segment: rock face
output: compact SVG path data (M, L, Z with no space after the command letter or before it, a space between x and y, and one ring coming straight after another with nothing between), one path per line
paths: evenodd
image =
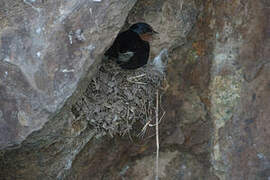
M237 1L229 3L220 2L215 4L215 9L210 23L214 33L214 37L213 62L211 70L210 97L211 99L211 113L214 124L214 128L212 150L212 162L214 170L220 179L269 179L270 175L269 126L269 115L270 111L269 102L269 86L270 78L269 73L270 63L269 59L270 55L270 38L269 34L270 20L269 1L248 1Z
M28 136L32 132L41 128L55 112L61 108L65 102L75 90L78 85L83 88L83 79L93 72L90 68L94 69L94 65L98 63L104 50L112 41L124 23L126 15L135 2L101 0L73 0L69 1L59 0L54 2L37 0L12 1L6 0L1 0L0 5L0 95L0 148L4 148L11 145L18 144ZM117 14L121 11L122 15Z
M42 36L35 36L38 31L33 30L25 37L21 27L30 28L41 26L40 22L32 24L26 18L24 23L18 20L14 27L16 16L8 15L10 19L1 17L1 55L0 68L1 82L0 86L1 102L0 125L6 126L8 122L13 131L7 131L8 137L13 137L24 127L25 133L32 128L31 118L26 116L33 106L43 119L38 119L44 123L48 116L61 106L62 102L45 106L49 99L57 96L49 96L53 90L50 85L60 73L62 65L69 75L64 77L75 80L62 86L70 88L72 83L80 89L87 85L86 81L78 81L80 77L90 77L89 73L95 65L94 59L98 60L105 48L113 39L124 23L124 28L137 21L145 21L152 25L161 34L151 43L151 59L164 48L168 49L169 59L167 82L167 91L162 100L162 108L166 113L159 126L160 144L159 179L173 179L242 180L251 179L265 180L270 178L270 135L269 131L270 101L270 60L270 21L269 1L265 0L204 1L196 0L158 0L138 1L132 9L133 2L116 1L103 1L99 2L85 1L59 1L55 3L32 1L11 5L15 2L4 1L4 7L17 7L4 13L13 12L34 19L44 17L42 32L48 32ZM133 136L125 137L99 137L83 119L74 119L70 110L73 98L80 97L80 90L77 91L55 117L51 118L41 129L30 134L20 146L22 147L0 151L0 179L75 179L153 179L154 173L156 147L153 128L148 127L144 140ZM39 48L41 61L31 61L30 55L37 53L35 48ZM42 98L37 105L26 106L31 101L27 98L31 93L31 98ZM48 45L43 52L38 45L34 46L28 44L45 41ZM60 18L61 11L64 18L63 23L54 26L50 23ZM95 16L88 24L88 13L94 14L94 7L98 8L95 12L100 14ZM28 64L35 64L28 72L22 69ZM35 75L35 68L48 75ZM63 93L63 103L71 92ZM20 42L24 42L22 49L18 48ZM58 71L47 70L56 66ZM97 22L99 26L92 26L91 22ZM44 38L39 41L33 41L34 38ZM6 121L7 116L13 117L10 121ZM135 125L132 129L141 132ZM18 61L24 57L29 61ZM72 62L83 62L79 66ZM22 10L18 4L27 8ZM26 56L20 51L31 54ZM6 142L15 142L10 138ZM57 82L53 87L60 87ZM75 72L68 72L73 68ZM49 76L53 71L54 75Z

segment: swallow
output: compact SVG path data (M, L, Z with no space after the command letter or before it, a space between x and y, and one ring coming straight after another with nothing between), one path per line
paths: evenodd
M148 63L147 62L149 57L150 47L149 43L152 39L154 34L156 34L159 32L154 31L152 27L148 24L146 23L141 22L134 24L127 30L118 34L114 42L110 48L105 52L105 57L112 60L116 61L117 64L123 69L135 69L139 68L143 66Z

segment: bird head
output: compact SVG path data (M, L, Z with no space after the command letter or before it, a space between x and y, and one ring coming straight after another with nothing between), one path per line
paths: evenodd
M154 34L158 34L158 32L154 31L152 27L149 24L140 22L139 23L133 24L129 29L133 31L134 32L135 32L140 36L142 40L147 41L151 41L153 37Z

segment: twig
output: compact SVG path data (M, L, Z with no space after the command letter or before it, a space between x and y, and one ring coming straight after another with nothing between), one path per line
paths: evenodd
M24 0L23 2L28 5L32 7L33 9L39 13L40 13L40 8L38 8L33 5L29 2L27 1L29 0Z
M136 84L144 85L148 84L147 83L136 81L132 81L134 80L127 79L128 82Z
M147 109L147 105L146 104L145 99L143 99L143 105L144 103L143 109L144 113L146 116L147 123L146 121L146 123L139 134L136 136L143 138L146 132L148 126L151 122L151 118L149 121L148 119L148 115L150 110L149 109L151 108Z
M158 109L159 105L159 98L158 91L157 89L156 96L156 109L155 113L156 117L156 127L155 125L156 129L156 171L155 180L158 180L159 178L159 134L158 129L159 119L158 115L159 113Z
M147 128L151 121L148 121L144 126L141 131L137 136L140 137L142 137L142 139L145 133Z
M147 74L140 74L140 75L129 77L128 79L132 80L133 79L137 79L145 76Z
M161 121L166 113L165 111L164 111L161 117L158 122L159 125ZM149 128L150 127L156 126L156 122L155 124L149 124Z
M130 77L128 77L127 80L128 82L138 84L145 85L148 84L143 82L137 81L134 80L138 80L140 78L144 77L146 74L139 74L141 75Z

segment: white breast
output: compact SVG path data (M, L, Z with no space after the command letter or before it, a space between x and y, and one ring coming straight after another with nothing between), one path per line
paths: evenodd
M128 62L130 58L134 55L134 52L128 51L129 52L122 53L118 53L119 57L118 55L118 61L123 62Z

